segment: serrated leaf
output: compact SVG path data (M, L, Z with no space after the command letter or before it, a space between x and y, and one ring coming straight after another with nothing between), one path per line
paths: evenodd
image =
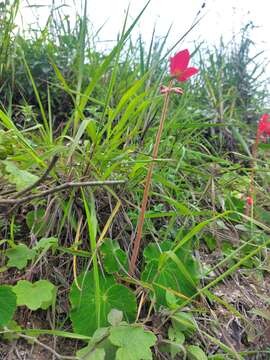
M30 260L34 258L36 254L34 250L33 249L29 249L25 244L18 244L20 245L15 245L14 247L7 249L5 253L6 255L9 259L7 263L8 268L9 267L15 267L21 270L22 269L27 265L28 260Z
M112 327L111 332L109 339L115 346L119 347L116 353L116 360L152 360L152 353L150 347L154 345L156 341L156 336L152 333L143 329L142 327L137 327L126 325L121 325L116 327Z
M5 326L9 323L13 316L16 309L16 296L11 287L6 285L2 285L1 287L0 285L0 326Z
M188 360L207 360L207 357L203 350L198 346L194 345L190 345L186 348L187 352L187 356Z
M55 298L56 288L52 283L47 280L40 280L36 282L32 283L26 280L20 280L13 288L13 290L17 296L17 305L21 306L23 305L27 306L31 310L37 310L38 308L47 309L53 302Z
M108 317L108 322L113 326L115 326L119 325L123 318L123 312L116 309L113 309L109 312Z
M70 315L75 332L85 335L91 336L97 328L97 315L95 311L95 285L93 271L90 271L84 277L84 273L80 275L77 280L82 291L79 290L75 283L72 284L70 294L70 299L72 307ZM111 276L104 277L100 276L99 280L101 309L100 326L105 326L109 323L107 319L109 312L113 309L117 309L123 311L124 317L125 319L133 321L135 319L136 311L136 298L132 291L122 285L116 283L114 278Z
M10 183L15 184L17 192L18 191L20 191L24 189L29 186L30 186L38 180L38 178L36 175L32 174L28 171L19 169L13 162L7 161L2 161L5 165L5 170L8 174L7 177L10 182Z

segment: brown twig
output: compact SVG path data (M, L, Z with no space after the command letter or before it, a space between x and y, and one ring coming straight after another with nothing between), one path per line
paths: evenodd
M37 194L30 195L25 197L16 199L16 198L0 199L0 205L18 205L39 198L45 197L48 195L65 190L69 188L79 187L94 186L106 186L110 185L123 184L127 182L124 180L108 180L106 181L97 181L75 182L68 182L60 185L48 190L41 192Z
M1 193L1 196L8 195L14 193L15 193L13 197L16 198L21 196L35 188L41 184L47 177L52 169L55 165L59 157L57 156L59 155L54 155L47 169L43 175L35 182L21 191L16 193L16 189L9 190Z
M135 268L140 246L145 215L149 194L154 164L154 162L150 164L146 178L145 185L142 202L140 213L138 221L137 231L130 262L129 271L130 275L133 275L135 271ZM171 79L168 87L168 91L165 94L164 102L158 130L154 146L152 158L156 161L158 154L158 150L161 138L161 136L168 108L170 91L173 83L173 79Z
M30 336L24 334L18 333L18 335L22 338L26 339L28 342L29 340L31 341L43 348L47 350L53 354L56 358L61 360L63 359L68 360L78 360L80 359L76 356L68 356L62 355L58 353L52 348L42 342L39 341L36 337Z

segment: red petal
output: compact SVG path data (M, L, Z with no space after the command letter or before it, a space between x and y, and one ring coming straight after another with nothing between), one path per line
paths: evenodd
M260 119L259 121L260 123L263 122L267 122L269 118L269 114L263 114Z
M194 67L189 67L191 68L188 68L178 77L177 78L178 81L183 82L187 80L189 78L197 73L198 73L199 70L198 69Z
M187 69L190 57L188 49L185 49L185 50L178 52L174 57L170 58L170 72L172 76L178 75L176 74L180 72L182 72Z
M259 133L266 133L269 137L270 133L270 127L269 114L263 114L260 119L259 122L258 129Z

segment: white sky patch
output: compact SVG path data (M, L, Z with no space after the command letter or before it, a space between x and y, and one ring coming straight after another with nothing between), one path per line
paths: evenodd
M269 16L270 4L269 0L205 0L206 6L200 11L204 18L199 23L176 49L188 47L192 50L193 42L199 43L205 41L209 44L217 44L222 34L225 41L229 41L238 31L251 20L256 27L251 33L252 39L256 44L252 54L265 50L264 59L270 56L270 25ZM156 26L156 37L163 37L172 24L172 28L167 43L168 49L187 31L204 2L203 0L152 0L133 32L133 40L140 34L147 45L151 38L154 26ZM103 26L98 35L100 49L107 49L113 46L119 33L122 28L127 8L130 6L129 15L129 23L133 21L146 3L146 0L88 0L87 5L88 9L87 13L95 31ZM82 14L82 0L22 0L21 7L21 21L18 16L18 24L23 23L24 27L33 22L37 15L41 26L45 25L53 3L55 7L63 5L62 11L74 19L76 9ZM38 4L40 7L30 7Z

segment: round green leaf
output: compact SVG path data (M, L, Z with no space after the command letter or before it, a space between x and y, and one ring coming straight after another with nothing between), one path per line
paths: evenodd
M11 320L16 309L16 296L12 290L13 289L9 286L3 285L4 286L0 286L0 326L6 326L10 321Z
M108 321L112 326L116 326L119 325L123 318L123 312L116 309L112 309L108 315Z
M126 320L134 321L136 313L136 299L132 291L131 291L123 285L117 284L112 276L102 277L99 278L100 295L99 299L100 303L100 309L98 309L98 305L95 301L95 283L93 274L93 270L85 275L81 274L78 278L78 282L82 290L80 291L74 282L71 288L70 297L72 308L70 315L75 333L76 332L85 335L91 336L98 327L106 326L108 322L107 318L109 313L112 309L116 309L122 311ZM98 313L100 313L100 317L98 320Z
M8 268L9 267L15 267L21 270L22 269L27 265L28 260L30 260L34 258L35 254L36 254L34 250L30 249L24 244L18 244L20 245L15 245L14 247L7 249L5 253L6 255L9 259L7 263Z
M30 310L37 310L38 308L47 309L52 303L55 298L56 293L56 289L53 284L46 280L40 280L34 283L24 280L20 280L13 288L13 290L17 296L17 305L21 306L23 305L27 306Z

